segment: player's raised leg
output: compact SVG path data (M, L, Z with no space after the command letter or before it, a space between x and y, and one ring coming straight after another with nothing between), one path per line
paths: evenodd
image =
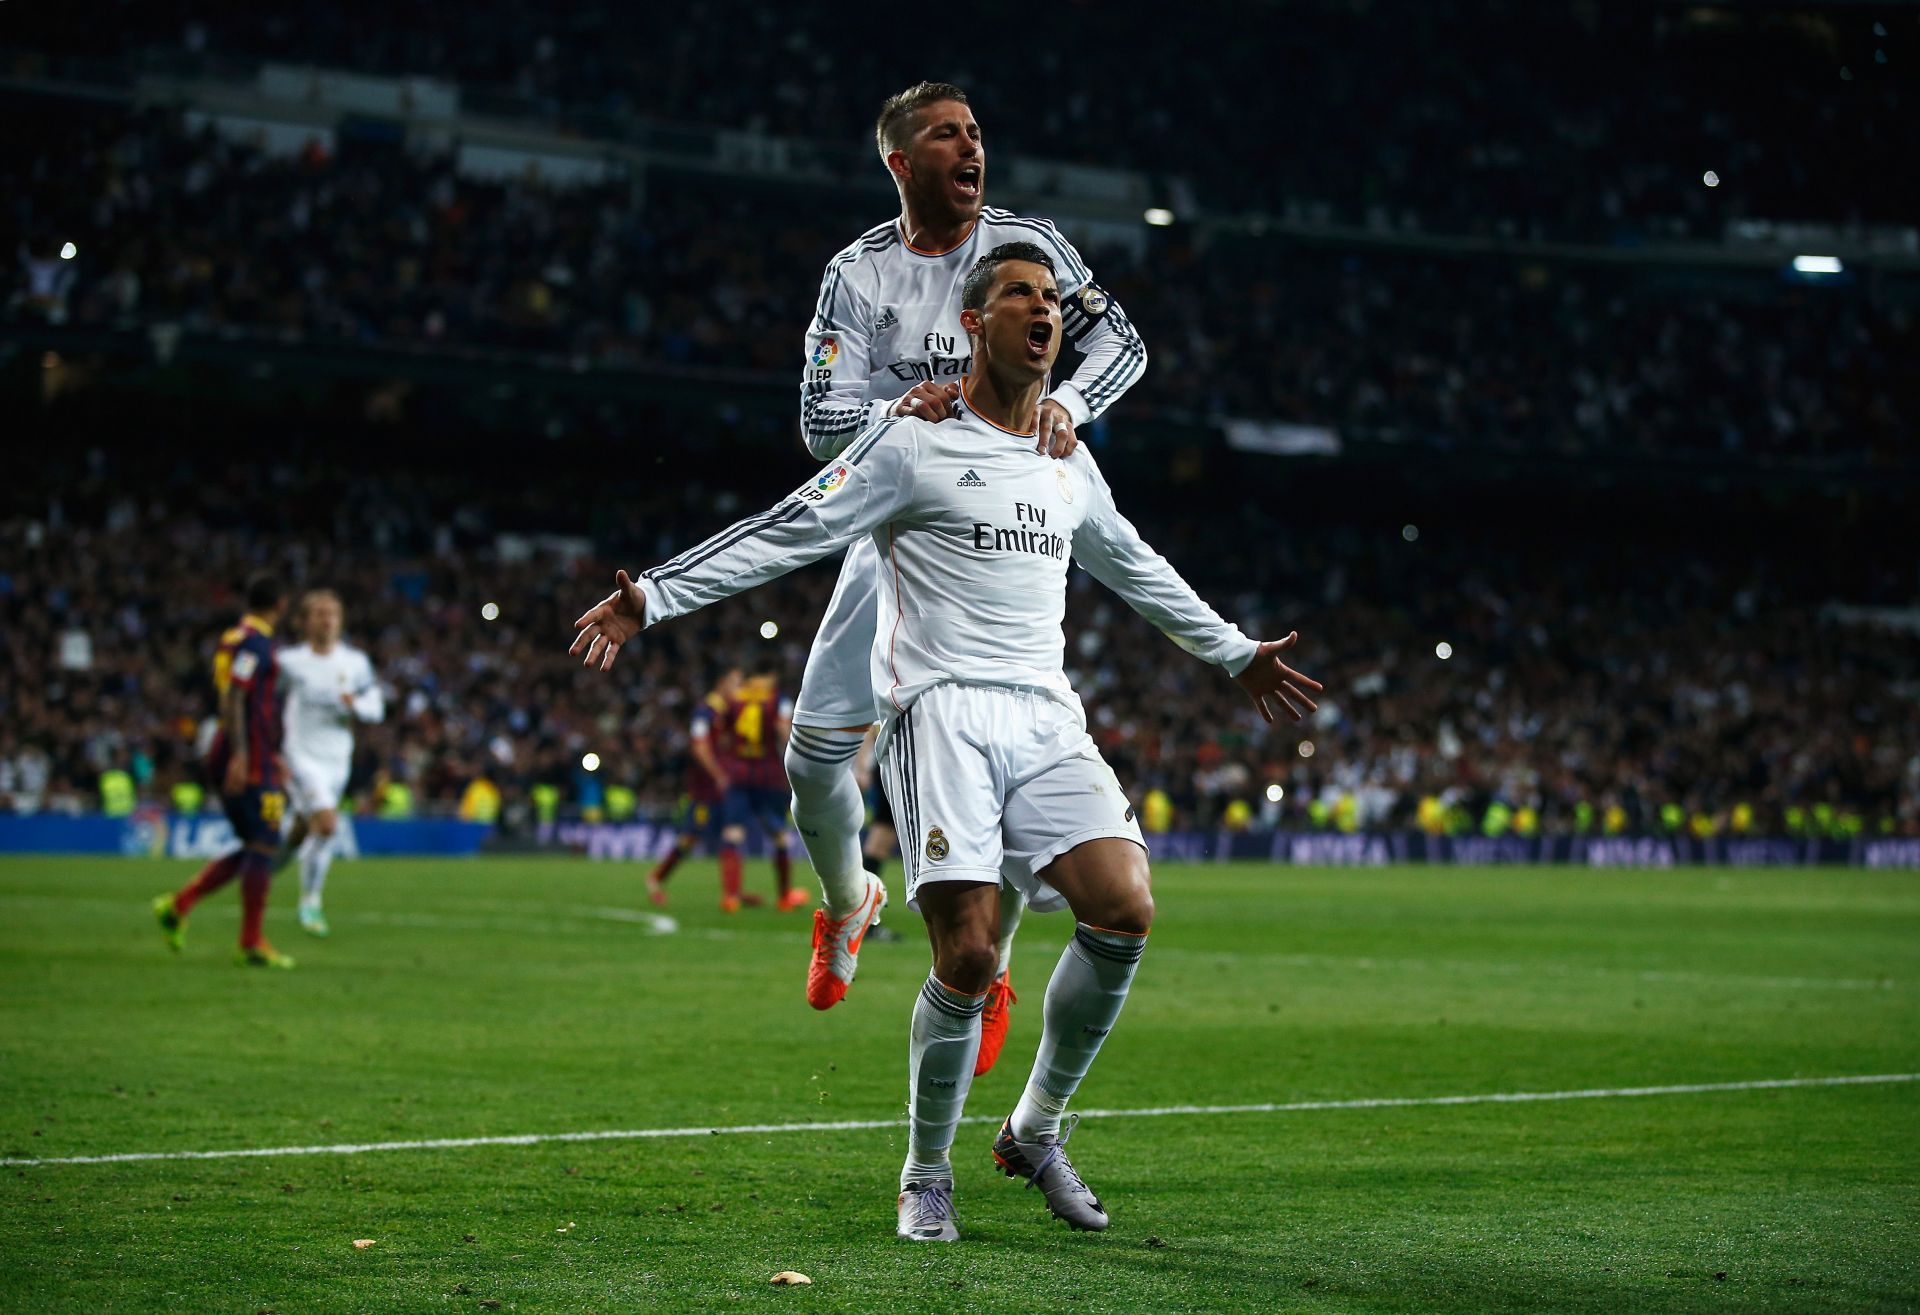
M822 888L822 907L816 910L806 996L814 1009L828 1009L843 999L856 974L859 950L885 903L885 886L864 869L860 838L867 814L855 770L857 757L875 713L870 667L877 617L878 552L868 539L849 547L835 590L807 661L785 759L795 826Z

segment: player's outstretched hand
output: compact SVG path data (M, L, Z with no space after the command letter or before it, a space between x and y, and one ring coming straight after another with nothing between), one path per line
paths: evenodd
M1304 691L1323 692L1322 684L1286 665L1279 656L1298 642L1298 632L1291 632L1282 640L1262 642L1249 665L1234 679L1248 693L1266 721L1271 724L1275 721L1274 701L1284 707L1291 720L1298 722L1308 713L1317 709L1317 705Z
M1038 433L1037 452L1057 458L1064 458L1070 455L1078 445L1075 427L1070 414L1065 406L1052 399L1044 399L1038 407Z
M895 402L888 414L896 416L908 416L938 423L954 415L953 404L961 396L958 384L941 384L930 382L921 382Z
M578 634L569 651L574 656L584 655L582 665L604 671L610 669L621 646L644 628L644 596L638 585L623 569L616 573L616 590L576 621Z

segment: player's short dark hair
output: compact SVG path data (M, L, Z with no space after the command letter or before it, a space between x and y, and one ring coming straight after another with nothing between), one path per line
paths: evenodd
M915 117L920 110L931 104L949 100L967 104L969 99L962 89L951 83L924 81L888 98L882 106L876 122L876 140L878 151L883 161L892 150L904 148L912 135Z
M258 572L248 577L245 586L246 605L249 609L257 612L271 609L281 603L286 597L286 590L278 576L269 572Z
M1015 241L997 246L978 259L968 272L963 283L961 304L963 309L982 309L998 268L1005 263L1016 261L1038 264L1057 277L1054 260L1043 248L1033 242Z

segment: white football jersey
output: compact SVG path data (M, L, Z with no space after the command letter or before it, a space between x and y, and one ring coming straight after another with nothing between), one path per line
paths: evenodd
M809 451L820 460L836 455L918 383L960 381L972 367L969 340L959 321L963 279L979 258L1001 244L1019 241L1036 243L1052 257L1061 294L1063 331L1084 357L1073 377L1049 394L1066 408L1077 426L1102 413L1145 371L1146 351L1139 334L1117 304L1095 283L1078 253L1050 222L986 206L967 238L951 251L930 254L909 246L896 219L870 230L828 263L807 341L802 391L802 428Z
M978 417L963 400L957 417L938 423L895 417L873 427L791 496L763 514L748 518L641 577L649 626L750 588L871 535L880 553L879 619L871 656L876 717L889 721L929 688L944 683L1037 688L1080 710L1064 671L1063 619L1070 557L1188 651L1237 675L1251 661L1258 645L1209 607L1116 509L1110 489L1085 445L1064 461L1036 454L1033 434L1012 433Z
M341 642L323 656L305 644L278 650L277 662L284 685L284 746L287 754L328 764L351 761L354 721L378 722L384 717L384 699L366 654ZM342 701L343 694L351 700L351 707Z

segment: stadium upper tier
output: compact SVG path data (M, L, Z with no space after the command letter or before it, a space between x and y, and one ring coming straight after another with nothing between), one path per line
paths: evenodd
M1106 472L1146 536L1251 633L1302 632L1302 664L1328 682L1320 714L1303 727L1266 727L1228 679L1175 648L1080 572L1070 594L1066 660L1101 742L1135 797L1164 790L1181 824L1212 825L1249 811L1289 826L1440 824L1435 808L1477 827L1491 806L1530 811L1548 831L1614 824L1637 832L1685 826L1920 830L1920 632L1845 623L1825 603L1909 601L1916 596L1912 557L1864 550L1886 528L1815 502L1776 507L1553 494L1459 504L1446 493L1406 494L1356 475L1339 484L1261 479L1256 457L1183 475L1111 456ZM362 732L356 797L402 781L420 804L449 809L481 775L500 788L516 818L542 783L576 806L615 782L664 807L682 790L688 713L720 664L759 646L770 619L792 689L834 576L826 564L653 633L624 655L615 679L592 679L564 654L574 616L607 588L614 566L646 566L782 494L805 462L743 466L727 427L515 459L528 439L308 421L229 415L210 397L118 418L61 404L47 420L47 455L0 503L0 809L92 802L99 772L124 761L152 799L195 774L194 738L212 709L208 657L240 606L231 583L263 565L342 593L350 637L368 650L390 690L388 722ZM1404 531L1385 501L1426 507L1436 519ZM276 437L234 447L222 426ZM589 750L605 764L591 779L577 767Z
M1449 232L1534 234L1608 241L1650 232L1716 236L1729 218L1911 223L1920 212L1920 179L1898 163L1920 88L1920 11L1900 4L1538 4L1523 0L1385 6L1353 0L1285 4L1206 0L1188 4L1082 3L1048 6L986 0L937 19L734 2L641 10L597 0L564 6L390 0L375 21L343 22L335 6L163 0L118 8L106 23L82 6L32 6L8 19L17 68L75 55L178 68L261 59L452 81L474 105L507 106L586 136L664 122L750 128L852 146L868 140L882 98L923 76L969 87L991 142L1031 155L1189 178L1203 206L1299 213Z
M692 175L560 189L471 179L448 156L374 145L282 156L188 127L173 111L110 111L36 126L32 149L0 159L0 248L17 254L0 285L13 324L136 328L159 323L220 340L501 352L619 372L707 367L783 411L796 395L802 338L828 258L888 213L865 198ZM1350 437L1565 454L1808 457L1880 464L1911 460L1920 407L1919 279L1791 284L1767 273L1354 250L1221 235L1204 243L1178 228L1142 244L1088 248L1093 271L1142 330L1153 362L1113 422L1254 420L1329 426Z

